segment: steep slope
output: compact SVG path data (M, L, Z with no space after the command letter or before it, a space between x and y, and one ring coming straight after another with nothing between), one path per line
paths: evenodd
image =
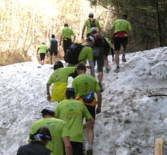
M140 154L145 155L153 155L154 138L161 137L167 140L167 97L163 96L159 97L148 97L150 93L155 94L167 94L167 47L140 52L127 55L127 63L121 63L121 72L117 74L113 72L115 66L111 63L111 72L108 74L104 73L104 84L105 90L103 93L103 103L102 112L97 116L95 128L95 136L94 155L109 155L113 154L120 155L136 155ZM49 76L52 72L51 65L45 65L38 69L38 64L28 62L8 66L0 67L0 110L1 108L0 117L0 155L13 155L21 144L27 143L28 138L29 128L34 121L40 118L40 110L46 105L54 105L46 100L46 88L45 86Z

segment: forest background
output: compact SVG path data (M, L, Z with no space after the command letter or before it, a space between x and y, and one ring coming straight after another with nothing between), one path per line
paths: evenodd
M77 41L80 42L82 28L85 20L90 12L94 12L95 16L99 21L102 26L103 30L103 34L109 37L111 27L113 20L119 18L123 14L128 14L128 19L131 23L133 28L135 42L135 46L129 46L127 51L133 52L131 51L143 50L167 45L167 36L166 32L167 24L167 1L165 0L94 0L86 1L88 0L18 0L0 0L0 65L5 65L18 62L29 61L37 61L37 57L36 52L37 48L41 42L45 42L48 44L50 35L55 34L57 40L59 41L60 36L64 23L68 23L75 33L77 37ZM63 56L62 52L59 52L59 57ZM59 51L63 51L61 47L59 47Z

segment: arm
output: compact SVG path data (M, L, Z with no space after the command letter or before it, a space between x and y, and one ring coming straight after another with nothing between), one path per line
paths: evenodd
M72 147L70 142L69 137L63 137L63 140L65 149L66 155L72 155Z
M82 39L84 39L84 34L86 26L84 24L82 31Z
M96 113L100 113L101 111L101 106L102 102L101 104L102 100L102 96L100 91L98 91L96 92L97 96L97 100L98 106L96 110Z
M47 84L46 88L47 86L47 97L48 101L51 101L50 90L50 84Z
M76 37L75 33L73 37L73 43L75 41Z
M91 61L89 61L89 65L91 66L91 75L95 77L95 76L94 63Z
M37 53L38 55L39 48L37 49Z
M59 44L61 47L61 44L63 36L61 34L60 36L60 40Z

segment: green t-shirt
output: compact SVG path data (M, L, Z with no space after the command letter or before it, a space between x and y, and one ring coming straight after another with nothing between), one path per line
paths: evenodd
M69 75L75 71L75 67L68 67L64 68L59 68L54 71L50 77L47 83L47 84L51 85L53 82L54 84L52 88L52 92L51 99L52 102L59 101L63 101L61 100L65 99L65 93L67 85Z
M42 44L43 45L41 45L38 47L39 51L39 53L46 53L47 51L47 46Z
M100 89L99 85L94 77L89 74L82 74L78 76L73 80L72 85L73 89L74 88L76 95L77 96L81 96L86 95L91 91L95 92L100 91Z
M33 123L30 130L30 134L32 134L36 133L39 128L42 127L47 127L49 130L51 134L52 140L47 144L47 148L51 150L52 151L54 151L50 154L53 155L64 155L63 152L63 147L62 138L68 136L69 136L69 130L67 129L66 122L62 120L54 118L45 118L41 119Z
M62 34L63 38L66 38L71 39L71 38L74 34L74 33L71 28L67 27L64 27L62 30Z
M47 84L51 84L56 82L60 82L67 83L69 75L75 71L75 67L66 67L64 68L59 68L54 71L51 75L47 83Z
M91 47L87 46L83 47L79 55L78 59L79 63L81 63L85 64L87 60L93 62L93 52Z
M83 142L83 120L84 116L87 120L89 120L93 117L91 115L84 104L79 101L72 99L68 100L66 99L56 105L56 110L55 108L56 116L56 117L65 121L66 121L68 129L69 129L70 135L70 141L75 142Z
M127 20L123 19L118 19L113 23L114 33L115 33L123 31L127 32L131 30L131 25Z
M84 25L87 29L87 34L91 32L91 26L90 21L91 20L87 19L84 24ZM101 28L98 20L96 18L95 21L96 28L100 29Z

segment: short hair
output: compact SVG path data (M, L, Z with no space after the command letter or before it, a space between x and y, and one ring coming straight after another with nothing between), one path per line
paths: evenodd
M123 19L127 19L127 15L125 14L123 15L122 16Z
M60 61L56 61L53 67L54 71L55 70L59 68L63 68L64 66L62 62Z
M65 22L64 27L68 27L68 24L66 23Z
M66 97L67 99L74 98L75 98L75 93L74 88L67 88L66 91Z
M76 68L76 70L82 70L86 71L86 66L83 64L78 64Z
M93 13L89 13L88 17L91 18L95 17L94 16L94 14Z
M52 33L51 38L55 38L55 35L53 34Z
M55 116L55 112L53 108L51 107L44 107L46 108L42 109L41 114L42 112L42 116L48 115Z

